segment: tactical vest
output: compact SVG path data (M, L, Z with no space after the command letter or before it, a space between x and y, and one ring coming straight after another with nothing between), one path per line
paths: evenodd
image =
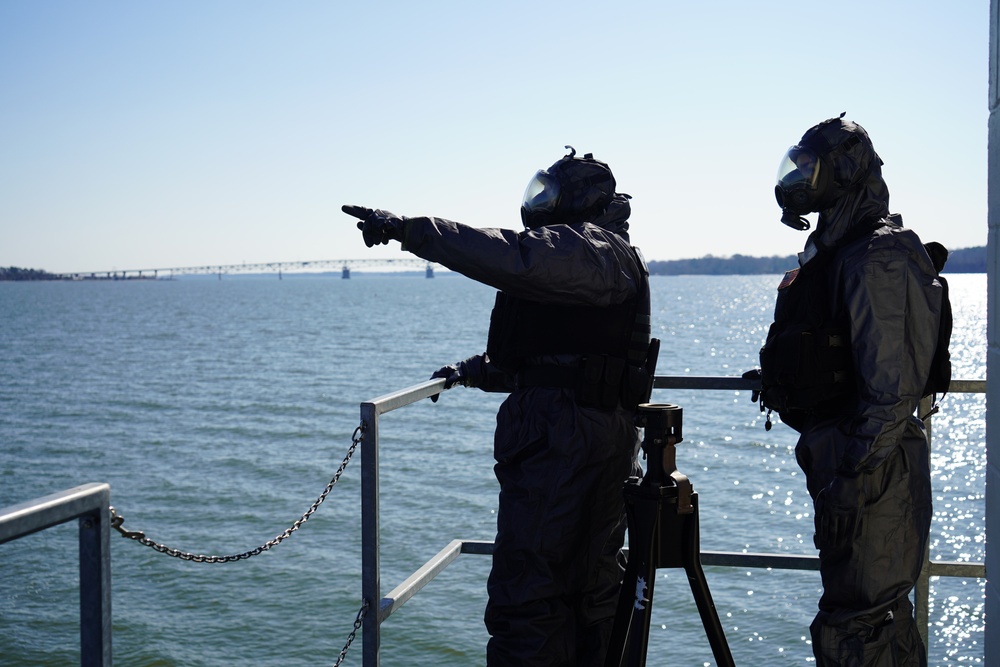
M826 418L842 412L855 400L857 393L850 336L850 319L840 295L831 293L831 266L838 250L869 235L886 224L881 218L859 223L832 247L820 247L819 254L800 268L787 272L778 287L774 321L770 327L766 341L760 352L761 376L761 408L778 411L783 421L797 430L807 416ZM901 223L899 215L891 214L889 218Z
M805 415L830 416L840 411L855 393L854 371L851 351L849 322L846 313L833 302L825 262L814 260L803 267L786 273L779 287L774 320L769 329L766 341L760 352L761 376L761 405L779 413L783 421L793 426Z
M582 405L610 409L619 404L632 407L647 399L653 376L646 370L647 356L650 350L650 323L648 279L644 275L637 296L620 304L600 307L592 306L541 303L498 292L491 317L486 351L493 364L514 376L518 387L539 386L575 388L577 401ZM578 366L546 365L539 359L554 355L575 355L581 358Z

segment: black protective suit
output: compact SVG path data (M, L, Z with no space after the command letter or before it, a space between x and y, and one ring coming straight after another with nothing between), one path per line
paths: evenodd
M902 227L900 217L888 215L888 190L881 176L881 162L861 126L835 118L819 132L833 148L830 161L844 191L820 212L819 221L799 258L800 274L792 281L788 275L779 289L769 345L807 309L807 303L831 324L847 332L849 388L818 409L793 409L780 415L801 434L795 451L815 505L816 537L824 591L811 630L817 665L926 665L925 652L915 624L909 595L924 563L932 512L928 445L922 422L913 415L929 375L937 338L943 292L932 263L916 233ZM762 373L768 378L767 355L762 350Z
M488 582L489 599L485 619L491 638L486 652L489 667L601 665L614 619L623 569L618 559L626 530L622 490L625 479L637 473L638 434L633 420L634 406L603 409L581 405L573 388L531 382L521 387L510 369L498 370L483 354L461 363L478 365L478 387L488 391L511 391L498 412L494 448L496 477L501 485L493 566ZM544 303L607 308L639 298L648 315L648 271L640 254L630 246L627 232L630 207L626 196L615 196L608 208L591 222L547 225L517 233L506 229L481 229L434 217L403 218L397 225L403 249L496 288L510 297ZM573 354L550 354L531 363L576 369L580 356Z

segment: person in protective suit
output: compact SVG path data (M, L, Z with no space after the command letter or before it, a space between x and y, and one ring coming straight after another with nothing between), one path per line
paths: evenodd
M799 257L799 268L786 273L779 286L773 323L761 353L761 407L778 410L782 420L800 433L795 452L815 507L815 543L819 551L823 591L811 629L813 649L818 665L926 665L925 650L917 629L909 596L924 563L932 512L928 444L922 422L914 414L928 379L937 341L943 292L933 262L915 232L903 227L901 217L888 211L889 193L881 174L882 163L864 129L840 115L810 128L781 161L775 193L783 212L782 222L798 230L810 229L805 213L819 212L817 224Z
M615 192L616 183L608 166L588 155L581 158L572 152L530 180L521 209L524 231L475 228L436 217L400 217L384 211L346 205L342 210L356 217L368 246L400 240L403 249L491 286L498 290L485 352L440 369L431 376L446 378L445 388L457 385L510 393L498 411L494 445L495 473L500 485L497 529L485 619L488 632L487 663L490 667L603 665L623 572L619 558L625 530L622 483L640 471L637 464L638 434L633 420L636 404L647 400L653 380L645 365L650 343L648 271L640 252L628 242L629 197Z

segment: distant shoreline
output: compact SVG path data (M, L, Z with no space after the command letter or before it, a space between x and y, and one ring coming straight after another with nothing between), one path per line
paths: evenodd
M737 255L730 257L715 257L710 255L697 259L671 260L662 261L654 260L648 262L650 275L742 275L781 274L797 265L796 255L764 257L756 257ZM987 273L987 254L985 246L951 250L943 274L969 273Z
M796 255L757 257L738 255L727 257L717 257L709 255L695 259L669 260L652 260L648 262L650 275L745 275L780 274L797 265ZM75 278L42 270L13 267L0 267L0 281L56 281L79 280L155 280L154 276ZM952 250L943 274L987 273L987 252L985 246ZM330 276L339 276L339 273L325 272L321 273L285 273L284 277L292 278ZM354 271L355 275L419 275L410 271L390 272L372 272ZM263 274L242 274L224 274L228 278L259 276ZM200 277L215 277L210 273ZM186 275L185 278L195 278L195 275Z

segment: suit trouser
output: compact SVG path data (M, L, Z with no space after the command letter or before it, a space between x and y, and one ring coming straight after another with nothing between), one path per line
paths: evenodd
M913 616L913 609L909 596L919 576L925 557L932 514L928 444L922 430L909 423L901 443L875 471L865 474L865 501L853 540L847 549L832 553L820 549L820 568L823 584L818 614L810 626L817 666L924 666L927 659ZM807 476L812 497L831 479L839 463L837 448L822 438L810 438L807 431L798 442L797 457Z
M624 480L639 472L635 466L637 436L631 413L579 408L566 390L536 388L514 393L501 407L497 420L495 473L501 486L493 566L488 583L489 598L485 618L491 637L486 651L489 667L602 665L614 619L623 570L620 552L626 530L623 497Z

